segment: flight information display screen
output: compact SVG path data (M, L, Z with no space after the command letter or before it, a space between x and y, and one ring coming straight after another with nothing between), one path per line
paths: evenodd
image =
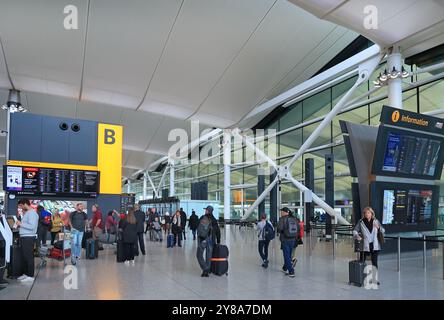
M386 175L415 178L432 179L439 179L441 175L443 160L443 139L438 136L423 134L406 130L382 127L378 135L377 145L382 147L376 149L373 169L373 173L382 175Z
M371 183L371 205L375 212L376 216L381 223L387 227L387 232L396 232L428 230L434 230L438 214L439 187L435 185L429 185L389 182L375 181Z
M382 223L385 224L416 225L421 224L432 224L432 201L433 191L429 189L416 189L404 190L388 189L383 191L383 202Z
M3 190L21 195L63 196L83 198L84 197L91 198L95 198L99 191L99 172L95 171L90 171L63 169L28 167L8 166L4 166Z

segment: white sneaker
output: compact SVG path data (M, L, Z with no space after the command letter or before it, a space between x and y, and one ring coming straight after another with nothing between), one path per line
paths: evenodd
M34 277L28 277L28 275L25 279L21 280L22 283L33 282L34 281Z
M131 262L127 260L123 263L126 265L129 265L130 263Z
M131 260L131 264L134 265L135 264L135 260Z
M27 278L27 276L23 274L23 275L17 278L18 281L21 281Z

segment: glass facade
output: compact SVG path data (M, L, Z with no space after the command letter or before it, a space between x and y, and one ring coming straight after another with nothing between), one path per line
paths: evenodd
M369 125L378 125L382 106L388 104L386 87L366 97L362 97L372 86L371 81L364 83L356 90L351 99L361 98L352 102L363 102L348 108L334 118L332 122L321 133L307 152L294 165L292 169L293 176L298 179L303 180L305 158L313 158L315 165L315 193L322 198L325 192L324 173L324 155L328 153L334 153L334 169L335 175L334 190L337 209L341 209L345 217L351 219L351 185L353 179L350 175L341 132L339 125L339 119ZM268 141L263 142L268 148L275 147L279 165L283 164L300 148L303 143L318 126L324 117L355 82L357 77L353 77L311 96L288 107L274 118L270 120L264 129L275 129L279 134L268 146ZM245 149L232 154L232 161L234 165L231 171L231 206L232 218L238 218L257 197L257 174L258 164L251 165L246 162L251 156ZM202 180L209 180L209 199L218 200L223 213L223 165L194 164L177 168L175 175L175 192L181 198L190 199L190 186L192 182ZM403 95L404 109L416 112L429 112L444 108L444 80L441 79L418 86L414 85L415 80L419 80L416 76L403 80L404 91ZM292 185L283 183L281 194L281 205L296 208L300 205L300 192ZM440 227L444 227L444 176L439 182L441 188L439 218ZM141 181L131 183L132 192L141 193ZM157 186L160 181L161 173L153 173L153 183ZM267 215L269 213L269 195L265 201ZM169 180L167 175L164 181L164 187L169 188ZM152 187L148 184L148 197L152 197ZM426 74L421 74L420 81L428 78ZM405 66L407 70L415 70L416 67ZM270 178L266 175L266 185L270 183ZM126 186L121 190L127 192ZM370 103L364 103L367 98ZM376 71L375 76L380 72Z

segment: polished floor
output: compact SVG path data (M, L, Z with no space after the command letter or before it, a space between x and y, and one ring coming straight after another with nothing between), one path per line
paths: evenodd
M361 288L348 285L348 261L354 257L349 239L338 240L335 260L332 254L332 243L319 242L314 237L312 241L307 238L304 245L298 248L298 263L296 267L296 277L292 279L284 275L280 270L282 266L282 257L278 241L274 240L270 248L270 266L266 270L261 267L257 252L256 233L251 229L239 229L233 226L228 226L223 229L223 240L230 248L230 268L228 276L200 278L200 270L195 257L196 243L189 234L182 248L167 249L165 242L161 243L146 241L148 252L147 256L136 258L136 264L127 266L115 261L114 248L109 246L99 253L99 259L93 260L81 259L77 266L78 288L67 290L64 286L65 275L62 262L48 260L46 267L39 269L35 284L21 284L14 280L10 280L10 286L0 291L0 300L13 299L151 299L167 299L190 300L213 299L383 299L444 299L444 286L441 250L429 250L427 260L427 268L423 269L422 252L403 254L401 272L397 273L397 263L394 256L385 256L380 259L380 286L378 290Z

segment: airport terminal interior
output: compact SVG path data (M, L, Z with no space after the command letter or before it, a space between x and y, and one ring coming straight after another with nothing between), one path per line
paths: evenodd
M0 300L198 300L407 299L444 300L444 1L429 0L126 0L0 0L0 156L3 163L0 226Z

